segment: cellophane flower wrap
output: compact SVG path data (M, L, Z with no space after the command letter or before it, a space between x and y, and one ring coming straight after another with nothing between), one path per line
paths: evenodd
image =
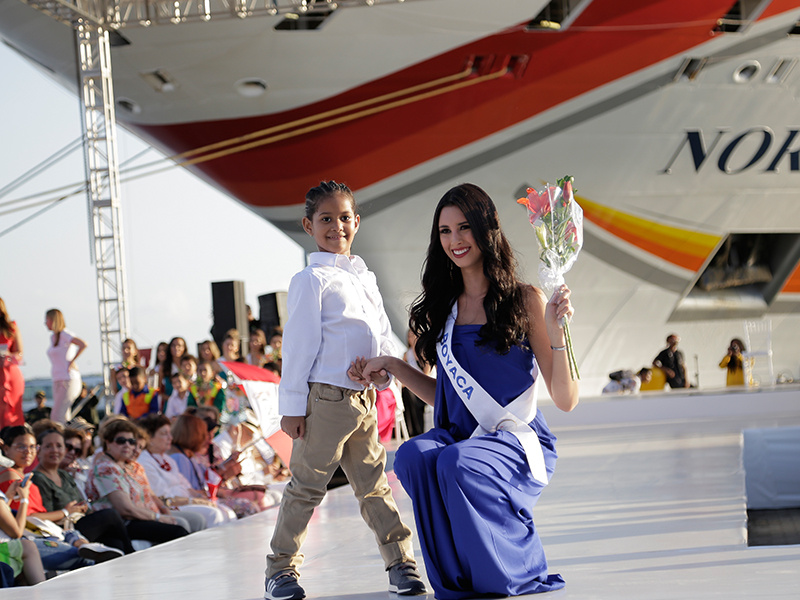
M573 177L567 176L558 180L556 185L546 184L541 192L528 188L526 198L520 198L517 202L526 206L530 222L534 230L539 246L539 277L540 283L550 298L558 287L565 283L564 275L573 265L582 246L583 240L583 211L574 199ZM565 334L570 373L573 380L581 379L574 354L568 319L563 319L562 324Z

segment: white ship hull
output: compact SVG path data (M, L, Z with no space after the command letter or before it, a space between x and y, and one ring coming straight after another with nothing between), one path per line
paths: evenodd
M396 331L403 337L407 306L416 294L434 205L445 190L461 181L475 182L493 196L529 280L536 281L537 249L523 210L514 202L522 190L571 173L587 216L585 249L568 277L577 311L572 333L586 391L598 392L611 370L647 366L673 330L681 335L691 380L707 388L723 385L725 377L717 365L731 337L743 337L744 319L771 319L774 373L800 377L796 340L800 325L800 275L797 271L800 207L795 198L800 179L798 102L800 38L789 33L800 16L800 1L763 2L738 33L712 33L717 18L726 14L732 0L649 2L632 10L624 0L584 2L559 31L527 31L526 26L548 2L451 0L419 0L400 4L337 10L315 31L275 30L283 15L119 30L129 44L112 48L118 121L171 155L259 132L224 148L232 153L187 167L281 228L308 249L310 240L298 229L303 192L322 178L343 180L355 188L364 219L354 248L376 272ZM71 31L15 0L0 0L0 37L48 69L67 86L74 87ZM730 235L754 239L757 232L768 236L770 281L711 292L697 289L696 284ZM258 80L266 85L259 95L247 95Z

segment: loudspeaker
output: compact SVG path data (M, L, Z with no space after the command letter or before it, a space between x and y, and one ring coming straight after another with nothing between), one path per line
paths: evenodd
M212 306L214 322L210 333L219 347L227 331L234 328L238 330L242 339L242 347L246 348L246 340L249 336L247 313L245 300L244 281L228 281L224 282L212 282Z
M258 297L260 312L260 327L265 333L268 339L271 332L275 327L284 325L287 318L287 292L273 292L275 293L266 294Z

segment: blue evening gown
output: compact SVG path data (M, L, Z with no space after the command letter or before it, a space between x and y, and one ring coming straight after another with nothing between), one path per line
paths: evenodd
M514 435L505 431L469 438L477 423L452 387L439 363L435 405L435 428L404 443L396 453L394 467L396 474L412 500L420 543L429 579L438 600L449 600L487 596L507 596L551 591L564 587L564 581L558 574L549 574L543 549L533 521L533 507L543 489L532 477L522 446ZM495 400L506 406L532 384L531 368L534 358L530 350L514 347L507 355L500 355L487 346L476 346L481 325L455 325L452 338L452 351L455 358ZM532 424L542 445L548 477L552 475L556 463L555 440L539 410Z

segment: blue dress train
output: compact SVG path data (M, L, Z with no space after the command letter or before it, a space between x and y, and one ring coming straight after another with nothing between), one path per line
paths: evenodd
M533 521L533 507L544 487L532 478L523 448L514 435L505 431L469 438L478 424L452 387L439 363L435 405L435 428L402 444L395 455L394 470L412 500L418 533L429 579L438 600L452 600L485 596L507 596L551 591L564 587L564 580L557 574L549 574L543 549ZM516 346L507 355L499 355L489 347L476 345L480 325L455 325L452 338L452 351L455 358L495 400L505 406L530 386L533 354ZM555 438L550 432L539 410L532 424L542 445L548 477L553 473L556 461Z

